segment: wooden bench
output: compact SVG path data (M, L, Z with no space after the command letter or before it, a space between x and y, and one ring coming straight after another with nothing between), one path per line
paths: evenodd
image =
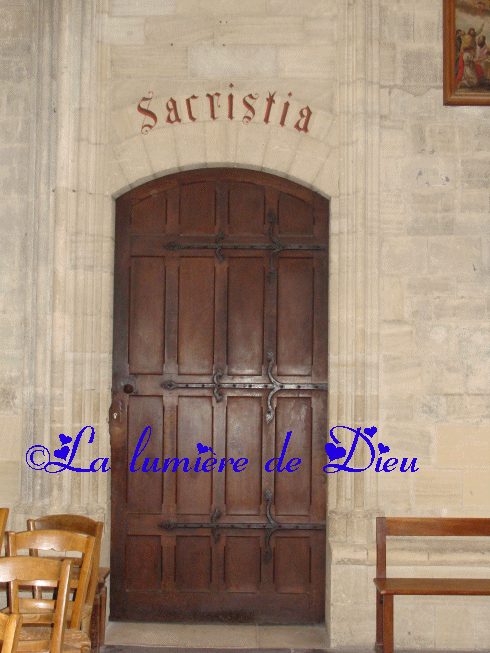
M386 536L422 536L426 537L451 536L490 536L490 519L480 518L392 518L378 517L376 521L377 576L374 580L376 587L376 639L375 650L386 653L393 653L394 644L393 595L468 595L477 596L490 595L490 579L430 578L386 578Z

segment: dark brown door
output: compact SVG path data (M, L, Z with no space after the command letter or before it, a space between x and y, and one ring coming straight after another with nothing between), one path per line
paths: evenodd
M312 623L324 621L325 561L325 503L324 444L327 432L327 268L328 200L294 183L263 173L234 169L211 169L175 174L146 184L118 198L116 212L113 397L110 419L112 454L112 519L111 618L117 620L195 620L273 623ZM267 461L280 456L289 433L289 443L281 471ZM195 468L199 457L209 470Z

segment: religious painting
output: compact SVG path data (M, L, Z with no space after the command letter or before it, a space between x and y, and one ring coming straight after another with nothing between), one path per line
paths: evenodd
M443 0L444 14L444 105L490 105L490 0Z

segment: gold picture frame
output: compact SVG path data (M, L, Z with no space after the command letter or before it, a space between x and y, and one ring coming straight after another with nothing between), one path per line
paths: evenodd
M443 99L445 105L490 105L490 0L443 0Z

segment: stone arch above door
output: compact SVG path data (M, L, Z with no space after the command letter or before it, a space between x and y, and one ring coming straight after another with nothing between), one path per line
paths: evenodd
M192 122L182 117L181 124L167 124L164 117L169 113L162 100L155 99L150 108L159 116L159 120L153 129L142 135L142 116L137 110L137 105L132 105L112 111L113 143L109 145L108 164L107 193L115 197L140 184L163 175L198 167L239 166L272 173L308 186L334 200L339 196L338 186L339 170L338 122L332 114L313 107L308 132L300 132L294 128L294 120L282 127L274 116L283 105L282 99L278 97L268 124L254 120L246 124L242 121L219 118ZM298 113L303 104L291 102L290 113ZM185 99L177 97L176 102L185 103ZM261 112L257 106L257 116Z

